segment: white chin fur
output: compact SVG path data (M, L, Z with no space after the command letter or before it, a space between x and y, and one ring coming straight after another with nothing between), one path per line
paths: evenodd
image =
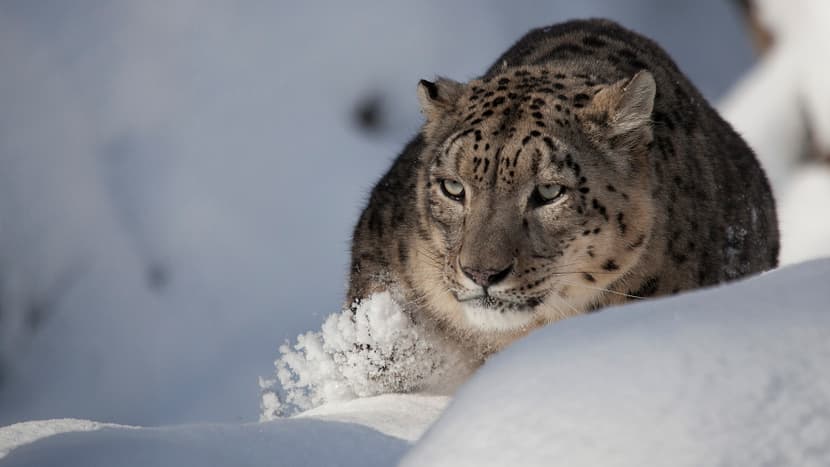
M487 331L514 331L532 324L535 320L535 313L529 310L519 311L514 311L508 310L502 311L464 304L462 307L467 320L472 327Z

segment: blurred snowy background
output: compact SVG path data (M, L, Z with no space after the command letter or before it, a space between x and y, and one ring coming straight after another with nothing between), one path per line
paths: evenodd
M771 169L781 202L807 208L783 214L785 234L811 233L818 240L784 242L802 247L790 255L797 260L830 251L816 224L817 211L826 228L830 185L826 160L830 152L827 109L826 92L826 63L814 58L830 46L815 37L828 11L791 6L784 12L750 15L775 40L756 47L739 2L667 0L502 1L336 2L197 1L141 2L3 0L0 9L0 425L40 418L74 417L128 424L155 425L204 421L254 421L259 416L258 376L270 374L278 345L320 325L326 316L339 310L345 282L351 228L372 185L421 123L414 91L418 79L439 74L462 80L475 77L528 29L577 17L608 16L659 41L710 101L719 102Z

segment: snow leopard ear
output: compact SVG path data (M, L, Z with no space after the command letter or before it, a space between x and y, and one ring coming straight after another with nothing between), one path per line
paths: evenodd
M425 116L428 122L438 120L449 111L454 109L457 101L461 95L463 90L462 84L449 79L439 77L434 83L426 80L420 80L418 87L418 96L420 103L422 112Z
M589 120L594 123L596 127L602 127L605 138L621 137L628 146L634 145L639 141L648 142L651 138L651 115L653 110L656 91L656 84L652 74L646 70L640 70L632 78L621 80L599 91L594 97L588 110Z
M651 73L646 70L641 70L630 79L622 88L612 120L615 134L623 134L650 124L656 92L656 83Z

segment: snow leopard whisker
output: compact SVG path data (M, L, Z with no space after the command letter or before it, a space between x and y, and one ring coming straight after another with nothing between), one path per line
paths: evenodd
M644 299L645 297L638 296L626 293L616 291L606 288L602 287L590 286L579 282L575 282L559 279L564 284L573 286L582 287L588 289L600 291L605 292L612 294L629 298L638 299Z
M563 298L554 293L555 294L550 294L554 297L560 302L563 303L573 310L573 312L577 315L581 314L582 313L569 302ZM567 317L567 316L561 313L561 310L557 310L557 311L563 318Z

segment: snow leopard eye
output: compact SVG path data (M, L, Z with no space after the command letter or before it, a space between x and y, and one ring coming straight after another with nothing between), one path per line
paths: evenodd
M459 201L463 200L465 191L463 184L455 180L443 179L440 184L443 194L448 197L454 200Z
M538 205L543 205L551 203L559 198L564 194L566 190L564 186L552 183L550 184L545 184L537 185L532 196Z

